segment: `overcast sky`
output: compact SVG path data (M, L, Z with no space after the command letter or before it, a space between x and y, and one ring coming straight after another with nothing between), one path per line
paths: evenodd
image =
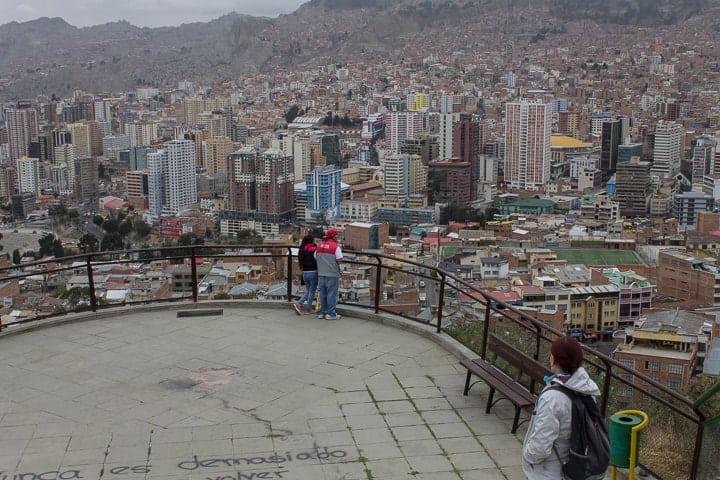
M176 25L192 22L206 22L233 11L243 14L273 17L283 13L290 13L307 0L0 0L0 25L14 21L23 22L41 17L61 17L70 24L79 27L103 24L125 19L134 25L142 27L147 26L151 27Z

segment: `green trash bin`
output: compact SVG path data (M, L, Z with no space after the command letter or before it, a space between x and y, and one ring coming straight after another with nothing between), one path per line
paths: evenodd
M627 413L616 413L610 417L609 439L610 441L610 464L620 468L630 468L632 428L641 424L644 420L641 416ZM634 453L637 465L639 450L639 437L638 439Z

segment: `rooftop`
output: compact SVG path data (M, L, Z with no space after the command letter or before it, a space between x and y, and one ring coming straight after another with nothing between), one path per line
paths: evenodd
M483 413L487 389L478 384L466 398L462 395L465 373L459 363L459 350L443 335L431 339L423 325L392 317L374 317L365 310L343 309L343 319L333 322L295 315L287 303L217 303L187 306L124 308L122 316L110 310L55 320L23 330L8 328L0 335L0 382L3 386L0 403L0 473L38 479L42 472L51 472L59 478L99 478L104 475L152 479L241 478L348 479L391 478L436 479L523 478L519 465L522 434L510 435L513 408L502 401L491 415ZM174 308L209 308L225 308L211 316L180 317Z

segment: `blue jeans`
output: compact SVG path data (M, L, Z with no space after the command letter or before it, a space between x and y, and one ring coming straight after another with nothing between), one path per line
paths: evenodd
M298 301L301 306L305 303L307 303L305 308L308 312L312 311L315 294L317 289L318 281L318 271L303 271L302 274L303 280L306 286L306 290L304 294Z
M339 277L319 276L318 287L320 308L318 312L319 315L323 314L335 316L336 312L335 311L338 300L339 281Z

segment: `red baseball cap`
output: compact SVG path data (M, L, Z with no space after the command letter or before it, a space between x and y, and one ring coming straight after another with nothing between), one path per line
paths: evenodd
M335 238L337 235L337 231L332 229L330 229L325 233L324 238Z

